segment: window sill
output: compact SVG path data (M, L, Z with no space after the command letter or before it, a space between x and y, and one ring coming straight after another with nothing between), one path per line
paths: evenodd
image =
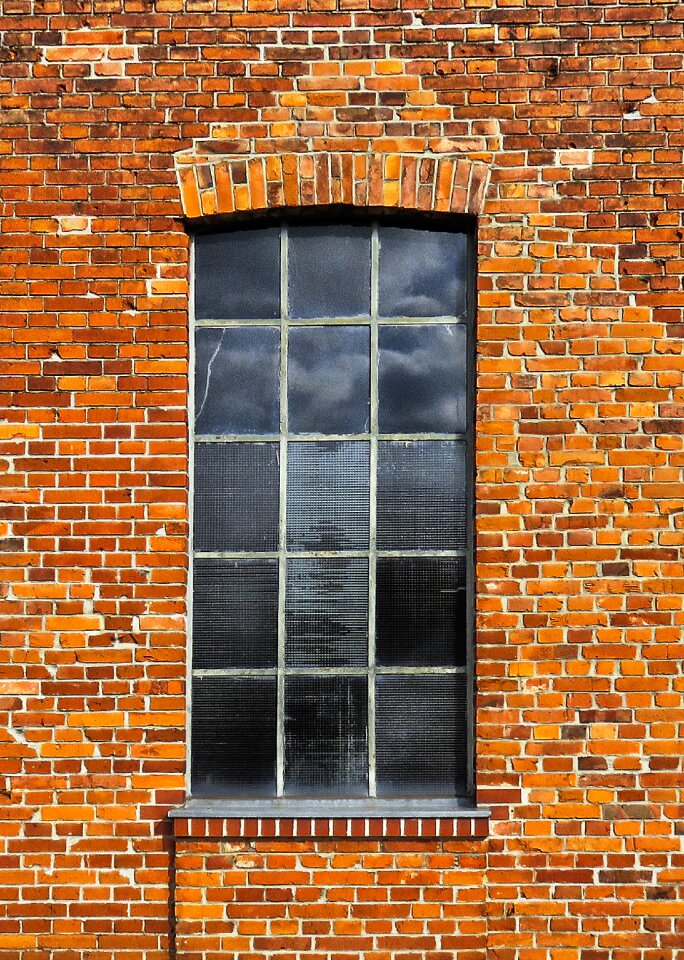
M190 799L181 807L170 811L176 837L180 839L215 839L237 837L280 839L323 838L453 839L480 838L487 836L490 811L464 799L448 798L435 800L396 800L370 801L365 799L337 801L319 800L214 800Z

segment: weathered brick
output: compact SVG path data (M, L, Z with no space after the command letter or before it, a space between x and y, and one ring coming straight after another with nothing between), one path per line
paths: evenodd
M674 3L446 5L438 0L411 8L390 2L187 0L83 2L6 0L2 11L0 333L3 421L0 425L1 666L0 960L215 960L219 957L458 960L677 960L683 937L682 856L683 393L682 10ZM188 219L202 225L254 210L333 204L476 215L478 236L477 393L477 786L492 820L176 820L173 834L167 811L184 799L187 531Z

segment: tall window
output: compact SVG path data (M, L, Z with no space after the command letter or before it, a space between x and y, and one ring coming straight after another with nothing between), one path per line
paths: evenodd
M424 225L398 226L384 221L369 223L283 223L198 235L194 243L194 438L191 791L194 797L452 798L468 794L469 476L469 238L465 232Z

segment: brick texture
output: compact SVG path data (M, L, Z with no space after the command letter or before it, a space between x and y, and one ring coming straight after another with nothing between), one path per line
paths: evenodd
M180 841L176 852L176 941L179 956L217 959L229 956L310 956L363 957L426 956L448 960L456 954L466 960L486 960L486 857L480 844L466 841L455 842L339 841L304 842Z
M606 3L414 0L5 0L0 11L0 424L2 641L0 645L0 960L350 960L680 960L684 947L683 467L684 7L674 1ZM187 522L188 219L230 216L268 207L341 204L478 213L478 792L494 811L486 835L403 834L285 835L272 823L239 832L225 825L174 832L167 812L184 799Z
M207 220L213 216L287 208L334 207L338 206L478 215L481 211L487 187L489 170L486 163L468 156L412 154L370 154L346 152L307 153L245 158L220 153L222 142L218 138L207 145L213 151L209 160L203 150L177 154L179 186L184 213L188 220ZM442 148L469 147L472 140L442 141Z

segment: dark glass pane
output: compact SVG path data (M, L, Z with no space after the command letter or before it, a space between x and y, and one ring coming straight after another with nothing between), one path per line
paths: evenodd
M287 677L285 683L285 773L284 792L286 796L331 796L346 797L367 795L367 690L365 677Z
M379 327L379 430L385 433L419 433L426 432L449 433L464 432L466 428L466 343L465 330L462 325L412 325Z
M237 560L198 558L194 561L193 585L193 668L249 667L269 667L277 665L278 628L278 560L258 559Z
M404 665L429 666L465 664L466 648L466 624L465 559L460 557L379 557L377 563L376 592L376 646L377 662L382 665Z
M364 225L338 225L293 226L289 228L289 276L288 280L289 300L289 315L294 318L337 317L367 316L370 311L370 266L371 228Z
M465 445L459 441L383 441L378 444L377 549L460 549L466 546L465 468Z
M279 429L279 329L270 327L236 327L232 328L198 328L195 335L196 351L195 395L195 429L198 434L240 434L277 433Z
M463 674L440 676L378 676L376 687L376 764L377 794L382 797L403 796L445 797L465 793L466 784L467 750L466 678Z
M319 550L354 549L367 549L369 539L369 444L362 441L343 442L293 442L288 445L288 492L287 496L288 546L292 549Z
M195 315L197 319L271 319L280 317L280 228L270 227L196 236L195 242Z
M465 234L422 229L380 226L378 230L380 251L379 262L379 314L384 317L410 317L459 316L465 315L467 274L467 239Z
M291 666L365 666L367 662L368 615L368 561L362 558L342 559L297 558L287 560L286 613L286 665Z
M278 546L279 488L279 448L277 443L197 443L194 452L194 551L209 551L276 550Z
M276 713L277 683L275 678L202 677L193 679L192 688L192 746L191 757L192 795L196 797L271 796L276 792Z
M288 391L289 429L295 433L362 433L369 429L369 370L370 332L368 327L329 327L291 327L289 334Z

